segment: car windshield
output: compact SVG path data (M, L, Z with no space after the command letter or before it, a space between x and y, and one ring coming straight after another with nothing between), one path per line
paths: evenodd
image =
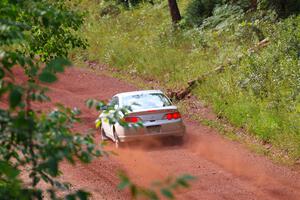
M123 97L123 105L126 106L130 106L132 110L144 109L157 108L168 106L172 105L171 104L171 103L166 97L166 96L160 93L149 93L145 94L137 94Z

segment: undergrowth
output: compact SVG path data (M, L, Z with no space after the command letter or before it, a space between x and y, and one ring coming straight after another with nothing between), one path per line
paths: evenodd
M237 127L241 127L262 140L284 151L294 160L300 159L300 64L299 60L300 54L300 16L293 16L275 23L272 18L260 21L249 22L240 18L248 19L249 15L243 16L236 8L230 7L228 13L237 13L238 17L227 20L225 25L220 23L216 16L204 20L206 28L202 27L195 28L183 26L174 30L171 25L167 2L157 2L153 5L148 3L139 5L133 9L118 8L121 12L113 15L100 15L101 11L108 4L104 2L82 0L78 6L89 11L86 16L86 23L82 33L87 38L89 45L88 50L74 52L73 59L76 63L87 61L96 61L100 63L105 63L125 74L137 75L147 81L154 80L158 81L163 88L175 90L186 87L187 82L221 65L226 65L227 67L224 73L210 76L194 90L193 94L212 106L214 110L219 116L224 117ZM259 42L259 36L255 31L258 26L265 36L269 38L270 45L255 52L248 51ZM188 1L184 0L178 2L182 12L187 7ZM216 10L213 15L221 13ZM209 25L215 22L214 28ZM224 6L218 9L228 9ZM219 16L224 18L224 14Z

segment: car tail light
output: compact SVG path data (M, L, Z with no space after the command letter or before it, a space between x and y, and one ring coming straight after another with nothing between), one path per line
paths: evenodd
M123 120L127 123L136 123L140 121L140 118L138 117L124 117L124 119Z
M179 112L176 112L172 114L174 119L178 119L182 117L181 116Z
M173 113L169 113L164 116L164 119L172 120L173 119L180 119L181 118L181 114L179 112L175 112Z

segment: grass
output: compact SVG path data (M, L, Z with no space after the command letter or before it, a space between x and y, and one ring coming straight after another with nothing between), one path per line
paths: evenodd
M235 30L221 32L212 30L200 31L196 29L182 29L174 30L171 26L167 2L158 3L154 5L146 4L132 10L123 10L119 16L109 16L99 17L99 11L106 5L97 1L81 2L82 10L88 10L85 27L82 31L83 36L87 38L89 45L88 50L74 52L73 60L78 63L88 60L107 64L117 70L120 74L139 77L146 82L154 80L164 89L176 90L187 86L187 82L229 61L232 63L224 73L211 76L193 91L194 95L212 107L215 113L224 117L234 125L245 129L249 134L287 153L292 160L300 159L300 110L299 97L292 101L285 97L291 92L292 83L296 83L298 71L292 71L299 68L292 67L298 63L287 60L280 44L271 47L254 56L248 56L248 49L258 43L253 34L241 34ZM249 74L255 74L259 77L265 77L265 71L267 71L268 80L259 85L256 81L245 90L241 85L241 81L248 80ZM266 33L274 42L277 36L273 35L274 26L267 24ZM280 69L290 73L283 77L276 70L276 65ZM183 0L179 2L182 11L189 1ZM255 66L265 66L260 72L253 71ZM266 98L260 91L269 91ZM239 59L242 55L246 55L245 59ZM296 74L296 78L291 77L290 74ZM275 55L279 60L273 61ZM281 85L272 84L276 81ZM289 39L289 33L285 33ZM276 77L275 81L270 78ZM293 80L288 82L282 80ZM258 96L257 91L262 95Z

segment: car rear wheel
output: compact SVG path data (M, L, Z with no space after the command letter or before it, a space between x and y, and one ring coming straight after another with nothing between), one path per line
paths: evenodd
M114 128L113 132L114 138L115 147L118 148L120 147L120 140Z

